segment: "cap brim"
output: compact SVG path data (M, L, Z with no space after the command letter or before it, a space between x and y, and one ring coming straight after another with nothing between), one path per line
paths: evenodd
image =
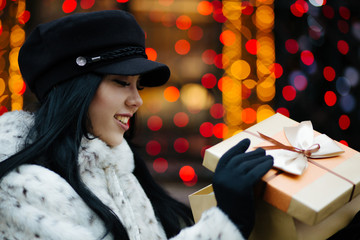
M168 80L170 76L170 70L167 65L157 62L149 60L145 58L130 58L125 60L117 62L113 62L110 64L98 67L94 69L94 71L102 74L121 75L128 76L141 75L141 86L152 87L159 86L165 84Z

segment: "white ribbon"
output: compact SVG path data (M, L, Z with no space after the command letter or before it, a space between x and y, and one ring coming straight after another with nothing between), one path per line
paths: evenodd
M337 145L331 138L324 134L319 135L315 137L312 124L310 121L302 121L298 126L292 127L285 127L284 130L285 135L288 141L292 145L288 147L294 150L277 149L273 150L265 147L259 146L265 149L269 155L273 156L274 160L274 167L275 167L289 173L297 175L301 175L307 167L308 163L308 158L324 158L333 157L339 155L345 151Z

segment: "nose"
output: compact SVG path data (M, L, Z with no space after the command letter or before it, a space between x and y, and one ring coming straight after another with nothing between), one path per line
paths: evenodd
M143 101L141 97L137 88L138 87L133 87L127 98L126 103L128 106L133 107L139 108L143 103Z

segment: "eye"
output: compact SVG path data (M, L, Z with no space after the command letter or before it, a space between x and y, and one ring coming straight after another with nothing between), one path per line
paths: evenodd
M145 87L138 85L137 87L137 91L138 89L139 91L144 89Z
M116 79L113 80L113 81L118 84L124 87L125 87L130 85L130 83L128 83L128 82Z

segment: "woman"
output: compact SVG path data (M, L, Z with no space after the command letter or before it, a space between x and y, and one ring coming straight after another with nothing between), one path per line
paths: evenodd
M32 32L20 50L19 65L26 84L40 101L40 108L33 114L24 111L10 112L0 117L0 235L2 239L171 239L243 239L249 236L254 220L252 190L253 184L272 167L272 158L261 149L244 154L249 145L249 140L244 140L223 155L214 174L213 184L218 206L206 211L199 222L193 225L190 211L186 206L171 198L154 182L143 161L139 158L126 133L142 101L138 91L144 87L152 87L162 85L169 79L170 71L166 65L148 60L145 53L145 35L131 14L118 10L76 14L40 25Z

